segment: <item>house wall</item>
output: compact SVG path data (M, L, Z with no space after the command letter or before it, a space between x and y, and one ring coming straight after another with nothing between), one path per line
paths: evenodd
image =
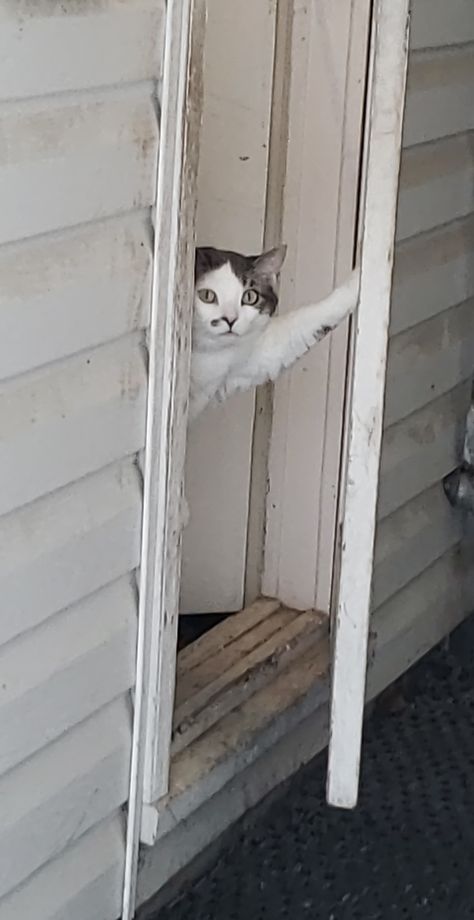
M368 696L372 698L472 610L473 572L464 551L462 523L447 503L440 481L459 462L459 447L469 400L474 352L473 324L474 290L474 106L474 9L470 0L413 0L408 89L401 177L379 506L375 556L372 660L369 673ZM279 739L257 754L257 745L246 751L248 765L183 822L179 822L158 846L145 852L138 879L139 902L149 898L207 847L234 821L327 744L327 687L319 676L312 690L321 694L308 715L303 702L280 715L285 724Z
M0 9L0 480L0 593L0 920L114 920L119 915L125 837L121 809L127 795L136 618L135 569L138 563L142 490L135 458L143 446L146 373L143 333L148 321L150 270L150 223L158 134L153 78L159 73L164 5L154 0L93 0L65 5L25 1ZM462 530L441 491L440 479L456 464L472 376L472 310L474 294L474 8L465 0L414 0L412 37L399 214L374 585L375 668L383 661L385 683L450 629L470 608L471 572L460 551Z
M93 0L63 3L2 3L0 15L0 525L0 920L115 920L120 912L125 833L120 809L127 797L131 730L131 698L135 667L136 591L134 572L139 560L141 482L136 458L144 443L146 380L144 333L148 320L151 262L150 207L153 203L158 136L155 78L159 75L165 4L156 0Z
M470 554L463 550L461 518L449 507L442 489L442 478L458 464L474 364L474 8L470 0L413 0L410 57L398 212L397 237L388 362L373 593L374 666L369 680L374 684L386 684L454 627L473 607L473 567Z

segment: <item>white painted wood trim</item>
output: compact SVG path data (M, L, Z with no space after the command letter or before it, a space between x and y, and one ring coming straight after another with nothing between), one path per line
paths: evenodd
M287 170L291 65L294 7L293 0L278 0L276 11L274 55L266 194L263 249L267 250L281 243ZM266 499L268 480L269 451L271 443L274 389L272 383L257 388L255 395L248 516L245 577L245 605L251 604L262 592L262 577L264 566L266 518Z
M277 0L257 3L253 0L208 0L208 25L205 38L204 90L198 183L199 190L196 227L197 242L202 245L216 244L239 252L258 252L262 250L268 166L278 149L286 147L286 130L274 138L271 115L276 19ZM190 520L183 537L180 614L215 613L241 610L243 603L250 482L254 475L251 459L255 390L234 395L224 406L216 406L202 414L189 430L186 463L186 495L191 511ZM266 489L264 480L259 499L262 508ZM269 243L268 247L281 242L279 234ZM258 586L252 599L260 593Z
M138 852L143 801L152 802L167 791L168 781L175 674L180 572L181 531L181 497L184 469L188 398L194 251L194 229L202 87L202 53L205 24L205 0L169 0L167 7L162 95L162 143L158 166L156 198L156 223L149 351L149 385L144 473L144 500L137 653L137 670L122 920L130 920L134 916Z
M345 0L337 4L327 0L314 4L296 4L294 11L288 113L290 140L286 165L281 236L290 246L282 277L280 301L282 310L324 296L349 274L353 261L363 104L370 12L367 0ZM260 435L260 444L268 438L266 505L262 567L262 592L300 610L310 606L327 611L329 607L333 567L344 394L346 376L348 327L345 323L276 382L272 395L271 424ZM273 229L279 202L269 199L268 221ZM259 417L255 427L265 428L266 419ZM255 536L252 532L250 551L255 553ZM307 116L317 111L317 119Z
M342 502L342 536L339 590L335 621L327 797L329 804L352 809L357 803L366 676L371 586L382 430L387 347L398 183L408 50L409 0L377 0L373 20L371 97L367 133L367 166L362 245L360 303L355 322L353 371L348 438L345 491Z
M338 526L338 486L342 479L344 436L344 410L347 373L349 362L350 323L346 322L332 332L329 341L326 408L323 435L323 447L320 488L320 504L317 552L317 572L314 602L316 609L331 610L333 593L338 573L336 561ZM358 185L362 167L364 98L367 92L366 73L370 38L371 0L352 0L346 83L343 142L340 169L337 232L334 257L334 285L342 283L347 276L348 260L353 254L358 235Z

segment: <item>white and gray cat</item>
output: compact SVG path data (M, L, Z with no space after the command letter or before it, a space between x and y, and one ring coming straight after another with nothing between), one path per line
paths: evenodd
M211 248L196 249L192 352L189 417L192 422L212 401L222 401L237 391L242 391L273 380L334 328L356 307L358 296L359 272L355 270L346 282L321 301L278 316L274 316L278 303L278 276L286 254L286 246L280 246L258 256L246 256L238 253Z
M212 402L220 402L233 394L276 379L283 370L289 367L310 348L324 337L355 309L358 300L359 272L355 270L346 282L321 301L281 315L274 316L278 303L278 278L286 253L286 246L280 246L258 256L246 256L239 253L207 247L196 249L194 303L189 414L190 423ZM182 511L184 527L190 514L184 498Z

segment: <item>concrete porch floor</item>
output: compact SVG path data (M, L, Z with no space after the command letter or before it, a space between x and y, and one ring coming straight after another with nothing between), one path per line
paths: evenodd
M217 853L214 849L202 874L195 882L182 885L180 896L156 914L145 913L154 920L316 920L376 920L429 918L433 920L463 920L474 916L474 622L472 617L452 635L450 646L437 648L411 671L401 706L381 703L368 721L365 729L362 789L359 808L352 814L329 809L324 802L325 756L314 760L228 833Z

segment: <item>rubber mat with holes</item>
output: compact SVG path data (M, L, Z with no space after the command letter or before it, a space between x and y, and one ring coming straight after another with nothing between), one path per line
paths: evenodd
M320 756L285 785L268 810L246 818L236 826L218 860L201 879L184 891L182 897L156 915L156 920L335 920L418 920L463 920L474 917L474 625L472 618L454 634L450 651L438 648L412 670L403 706L379 708L366 724L360 805L353 814L329 809L324 803L325 759Z

